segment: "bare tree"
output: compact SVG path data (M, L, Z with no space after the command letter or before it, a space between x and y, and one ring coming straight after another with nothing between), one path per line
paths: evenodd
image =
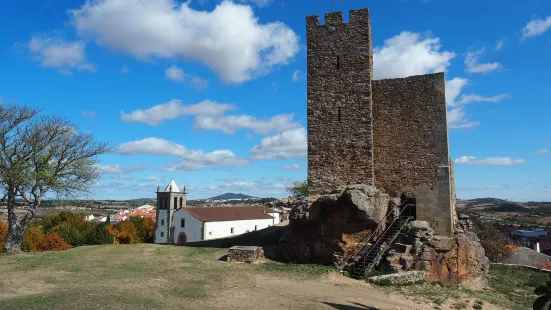
M74 198L87 193L94 180L100 177L95 165L98 155L106 153L108 149L106 144L95 141L91 135L79 133L67 120L56 116L36 118L38 111L27 108L17 107L4 108L0 107L0 134L4 133L0 138L0 168L0 180L6 193L8 214L8 234L5 241L4 249L6 253L16 253L20 252L26 226L34 218L43 198L48 192L55 193L58 197L69 198ZM30 205L25 215L20 220L15 212L16 200L19 196ZM22 120L16 124L9 121L2 122L2 114L16 114Z

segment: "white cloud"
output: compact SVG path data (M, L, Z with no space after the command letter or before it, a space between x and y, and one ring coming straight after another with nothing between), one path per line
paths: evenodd
M83 71L93 71L95 70L94 66L87 61L85 54L85 43L80 41L68 42L58 38L42 36L33 36L31 40L28 44L29 49L36 57L40 61L42 66L50 68L58 68L62 74L68 75L71 74L73 69Z
M472 52L468 52L466 56L465 61L466 71L470 73L488 73L502 68L501 64L497 62L485 63L479 63L477 58L483 54L484 50L480 48L480 50Z
M149 176L149 177L142 179L138 180L141 182L152 183L160 183L164 182L164 177L154 176Z
M475 102L497 102L511 98L511 94L504 94L488 97L475 94L468 94L460 95L465 86L469 85L469 80L463 78L457 77L453 79L446 81L446 102L448 109L448 127L451 129L464 129L476 127L480 124L479 122L470 120L465 117L465 112L464 105Z
M274 0L237 0L237 1L245 3L250 3L254 4L259 7L265 7L269 5Z
M123 111L121 113L121 119L125 122L139 122L148 124L152 126L156 126L167 120L172 120L182 116L191 115L205 115L210 116L223 114L227 111L235 109L235 106L228 104L222 104L206 100L194 105L183 105L180 100L172 100L170 101L153 107L146 110L136 110L128 114Z
M257 119L256 117L248 115L233 115L213 117L209 116L199 116L194 119L194 129L203 130L218 130L230 135L241 129L250 129L259 134L265 134L272 131L281 132L300 127L300 124L293 122L294 113L277 115L268 119Z
M502 48L505 42L503 42L505 41L501 39L497 41L496 44L496 48L495 46L496 51L500 51Z
M134 177L126 175L113 175L111 178L111 179L116 180L133 180L134 178Z
M449 110L447 116L448 123L448 127L451 129L464 129L471 128L475 127L479 125L479 122L473 121L471 121L465 118L465 113L463 108L456 108Z
M300 70L296 70L293 72L292 79L295 82L301 81L305 78L305 74L301 71Z
M460 94L463 88L469 84L469 80L464 78L456 77L456 78L446 81L446 94L445 92L446 104L450 107L454 107L456 104L456 100Z
M94 188L98 188L115 189L120 189L125 187L126 185L125 183L119 182L114 182L106 183L98 182L93 185Z
M475 102L492 102L494 103L508 99L510 99L513 97L509 94L502 94L494 96L489 97L477 95L475 94L468 94L466 95L462 95L460 99L456 104L459 105L463 105Z
M200 77L185 73L183 70L174 65L170 67L164 72L166 77L174 82L181 82L194 88L198 90L205 90L208 86L208 81L201 78Z
M124 154L128 155L135 154L145 154L156 155L175 156L181 159L180 163L167 165L163 170L166 171L188 171L201 169L210 166L244 166L249 164L248 160L239 157L229 150L216 150L212 152L205 152L201 150L188 150L185 146L159 138L154 137L150 137L145 139L124 143L119 146L116 151L119 154Z
M129 167L122 167L119 165L114 165L108 166L110 165L104 166L106 165L96 165L96 167L100 173L105 174L123 174L135 172L144 170L150 167L150 165L144 163L142 164L141 164Z
M130 73L131 71L129 67L125 65L121 68L121 73Z
M217 192L225 192L229 191L238 192L246 192L250 193L263 192L267 192L276 193L285 191L286 188L285 185L281 184L266 183L262 181L232 181L221 184L207 187L204 191Z
M417 33L404 31L397 35L384 41L383 47L375 47L374 52L374 73L375 79L396 78L439 72L445 72L450 65L450 61L455 57L455 53L447 51L441 51L440 39L435 37L422 37Z
M281 168L284 170L297 170L301 168L301 166L297 164L294 164L290 165L285 165Z
M83 111L82 113L81 111L81 116L83 116L89 118L94 118L98 115L95 114L97 113L93 111Z
M538 36L542 34L551 28L551 16L549 16L545 19L534 19L527 23L527 24L523 29L523 38L533 37Z
M79 9L71 11L73 23L79 35L94 40L97 44L127 53L137 58L144 60L154 57L201 62L216 72L221 79L228 83L240 83L268 73L274 67L288 64L299 51L298 37L292 29L280 22L261 24L250 6L236 4L228 0L221 2L211 12L191 9L189 1L181 4L173 0L89 0Z
M468 164L473 166L492 165L499 166L503 166L519 164L525 163L525 159L513 159L509 157L491 157L484 159L478 159L474 156L463 156L454 160L454 164Z
M169 79L176 82L185 80L184 79L184 71L181 69L175 66L170 66L165 72L165 76Z
M263 138L259 144L250 149L249 153L252 154L254 159L284 159L305 157L307 152L307 136L305 128L300 128L296 129L290 130L274 136Z
M550 150L546 148L541 148L543 149L540 149L533 153L536 154L545 154L550 153Z

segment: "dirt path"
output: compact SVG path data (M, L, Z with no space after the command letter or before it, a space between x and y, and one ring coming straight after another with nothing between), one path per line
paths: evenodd
M219 293L219 297L208 301L205 306L217 309L352 309L374 310L379 309L435 309L429 304L418 304L397 294L390 295L377 288L366 283L354 280L335 274L321 280L309 281L295 281L294 279L276 278L257 275L251 283L236 281L239 285Z

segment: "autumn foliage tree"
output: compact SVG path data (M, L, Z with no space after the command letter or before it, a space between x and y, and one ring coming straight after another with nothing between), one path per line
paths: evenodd
M55 233L50 233L45 235L40 236L39 240L33 244L32 250L33 252L50 251L58 251L67 250L73 247L63 239L59 234Z
M44 233L57 233L73 247L88 245L108 244L113 243L113 238L107 228L108 224L102 223L96 223L84 221L81 216L75 213L66 211L62 211L44 218L42 222Z
M29 252L33 251L33 249L36 243L38 243L43 235L42 227L38 226L33 226L35 227L31 227L26 230L23 244L22 249L24 251Z
M114 235L115 239L115 243L120 244L131 244L140 242L138 230L132 221L125 220L117 223L112 226L111 230Z
M2 220L0 220L0 253L2 253L3 252L4 242L8 232L8 226L6 222Z
M153 243L155 229L156 225L155 221L150 218L136 217L131 217L130 220L134 225L137 231L137 236L138 242L147 243Z

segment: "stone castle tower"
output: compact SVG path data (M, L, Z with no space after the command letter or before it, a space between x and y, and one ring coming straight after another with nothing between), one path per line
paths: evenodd
M185 186L181 192L174 180L171 180L164 191L160 191L160 187L157 188L157 205L156 222L155 243L171 243L174 239L174 234L173 215L179 208L186 207L187 199L187 190Z
M371 184L393 197L415 197L417 219L430 222L439 234L448 235L453 233L453 179L449 155L444 73L438 73L383 80L373 80L373 51L369 9L350 10L348 23L344 23L342 12L325 13L325 24L321 26L319 16L306 17L307 47L308 184L310 194L320 194L332 191L346 184Z
M372 184L374 176L373 155L372 106L372 92L373 62L371 32L368 9L350 11L349 23L343 23L342 12L326 14L324 27L319 25L320 21L318 16L307 16L307 71L308 75L307 88L308 144L308 176L310 188L315 192L334 189L335 185L362 183Z

